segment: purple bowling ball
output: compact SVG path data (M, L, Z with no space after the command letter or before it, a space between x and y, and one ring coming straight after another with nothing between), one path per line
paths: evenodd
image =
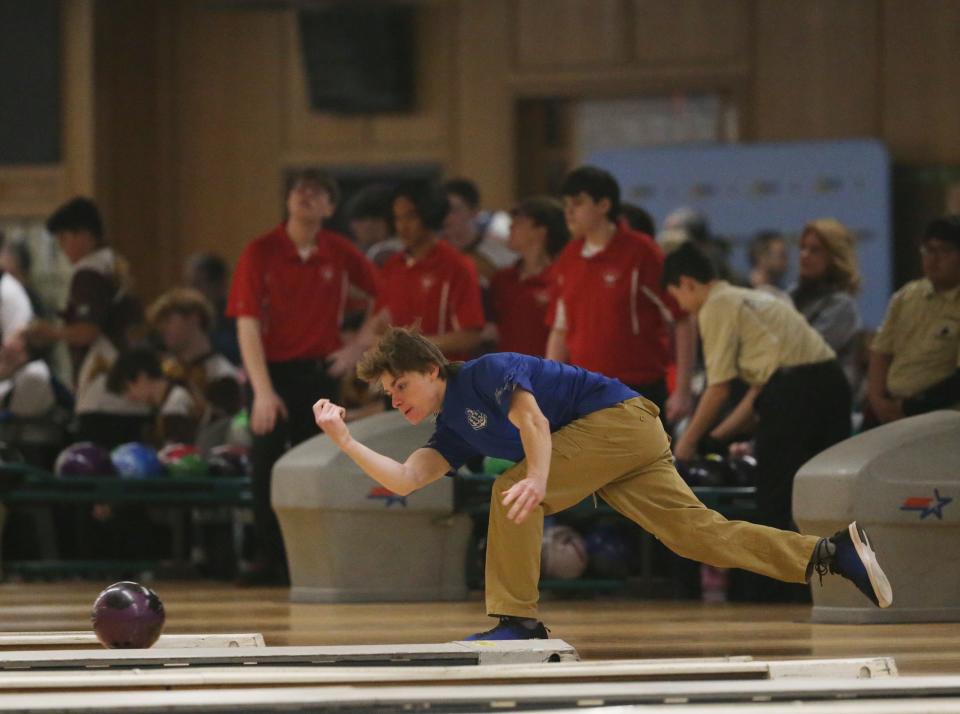
M95 635L106 648L141 649L151 647L159 637L165 622L165 611L162 603L154 591L136 582L124 581L112 584L100 593L94 603L91 618Z
M116 474L109 452L105 449L91 442L79 442L65 448L58 456L55 463L54 472L59 477L71 477L110 476Z

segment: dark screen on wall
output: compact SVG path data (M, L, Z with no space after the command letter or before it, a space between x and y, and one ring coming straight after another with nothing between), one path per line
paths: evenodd
M383 113L411 111L414 102L415 46L415 8L405 5L365 2L301 10L299 14L299 25L311 108L316 111L346 114Z
M60 113L60 36L59 3L55 0L0 0L0 164L6 165L58 163L61 158Z

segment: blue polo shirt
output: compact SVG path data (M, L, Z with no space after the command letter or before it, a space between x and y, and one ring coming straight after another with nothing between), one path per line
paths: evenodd
M567 364L522 354L506 352L491 354L466 362L460 370L448 380L441 411L437 418L436 429L426 446L439 452L455 470L470 458L481 455L520 461L525 457L519 431L507 418L514 389L520 388L532 393L543 413L549 421L551 434L576 419L640 395L617 380Z

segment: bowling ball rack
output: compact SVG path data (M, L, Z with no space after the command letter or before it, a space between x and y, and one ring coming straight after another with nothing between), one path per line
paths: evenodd
M251 482L248 477L226 477L123 479L114 476L57 478L52 473L24 464L2 464L0 468L0 482L8 485L0 490L0 500L8 508L30 509L38 518L49 519L40 528L53 528L50 507L79 506L98 504L118 506L144 506L169 510L172 522L179 524L185 531L173 533L173 556L169 563L161 563L155 560L83 559L60 559L52 542L45 545L39 560L3 560L4 574L46 577L77 575L99 576L113 574L132 574L155 570L161 567L180 572L189 572L189 550L186 546L187 517L198 509L211 512L229 511L235 521L243 510L251 508L253 504Z

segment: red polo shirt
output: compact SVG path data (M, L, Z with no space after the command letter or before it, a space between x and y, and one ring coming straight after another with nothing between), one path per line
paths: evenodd
M415 261L405 252L393 254L381 268L380 290L374 311L387 309L392 325L409 326L419 320L424 335L437 335L464 329L483 328L484 320L480 289L476 271L467 263L468 259L443 240L438 240L426 255ZM462 359L468 357L463 355L446 355L450 359Z
M610 241L598 254L583 257L584 238L572 240L554 263L557 298L563 300L566 323L566 339L571 363L616 378L629 385L644 385L665 377L670 357L670 339L668 320L679 320L686 315L660 285L664 259L663 251L650 236L619 227ZM556 317L556 301L548 314L548 323L552 325Z
M284 223L248 244L242 253L234 273L226 314L233 317L251 316L259 319L266 358L268 362L323 358L341 346L340 329L350 284L371 296L377 293L376 269L350 241L335 232L322 230L315 235L316 249L304 260L287 233Z
M545 353L549 330L546 321L552 290L552 266L548 265L537 275L521 277L521 262L501 270L492 275L489 291L490 304L499 335L498 350L516 352L542 357Z

